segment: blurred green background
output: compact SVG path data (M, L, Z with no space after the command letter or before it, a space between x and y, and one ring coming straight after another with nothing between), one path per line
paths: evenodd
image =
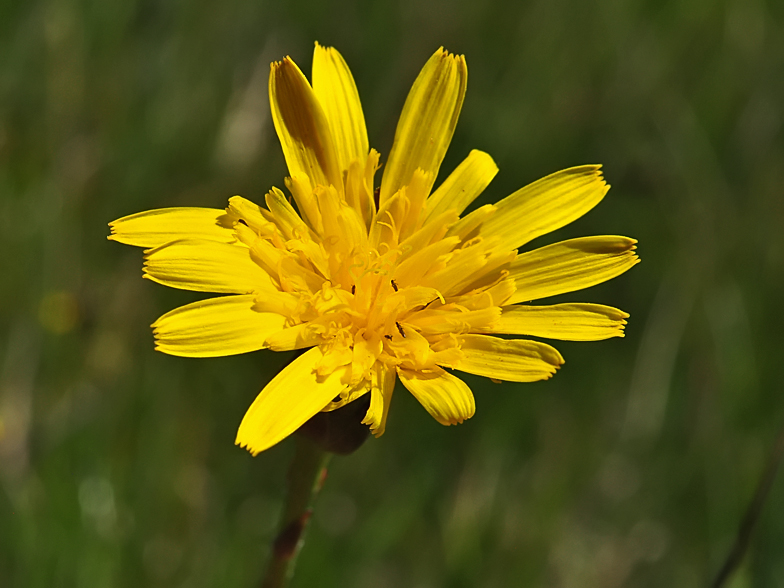
M186 205L221 207L236 193L257 201L287 173L269 117L266 90L269 62L289 53L308 74L314 40L338 47L355 73L373 144L386 158L406 92L424 62L440 44L467 57L470 72L467 100L442 176L475 147L491 153L502 170L479 204L501 198L526 183L572 164L601 163L613 188L603 203L583 218L532 245L592 234L621 234L638 238L643 263L613 282L558 299L612 304L632 313L625 340L556 344L568 362L551 382L496 385L471 377L478 414L461 427L440 427L407 392L395 395L386 435L334 462L292 585L353 588L706 586L722 564L784 418L782 385L784 270L784 3L779 0L556 0L431 2L60 0L22 2L0 2L0 557L0 587L255 587L273 535L293 443L289 440L255 458L233 445L236 428L255 394L291 356L266 352L213 360L188 360L155 353L149 324L164 312L199 297L141 280L142 251L107 241L107 221L144 209ZM784 587L784 479L772 487L749 553L731 586Z

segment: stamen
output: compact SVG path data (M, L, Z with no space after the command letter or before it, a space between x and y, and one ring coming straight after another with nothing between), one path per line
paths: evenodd
M389 219L389 223L381 223L388 227L389 227L393 234L396 244L399 240L399 235L400 233L398 228L396 225L395 218L389 210L384 210L385 213Z

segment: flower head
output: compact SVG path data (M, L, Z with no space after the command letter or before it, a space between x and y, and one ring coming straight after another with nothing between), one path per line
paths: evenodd
M467 71L464 58L439 49L426 63L408 95L378 188L374 183L381 156L369 147L364 118L354 79L338 51L315 44L312 86L290 57L272 64L269 85L272 116L290 174L284 181L294 203L277 187L269 191L263 207L236 195L226 209L174 208L149 211L113 221L111 239L146 248L144 277L175 288L227 295L185 305L164 315L153 324L157 350L185 357L223 356L268 348L276 351L307 349L271 380L254 401L240 425L236 442L255 454L279 442L320 411L331 411L370 393L370 406L363 421L377 437L383 433L397 378L442 425L459 423L475 414L474 395L452 369L506 381L527 382L550 378L564 361L557 350L542 342L496 335L524 335L566 340L598 340L622 335L627 314L615 308L594 304L526 305L531 301L592 286L617 276L638 262L633 239L617 236L580 237L519 254L519 247L578 218L595 206L609 190L597 165L574 167L547 176L498 201L461 216L499 171L490 156L474 149L434 192L434 182L454 131L466 89Z

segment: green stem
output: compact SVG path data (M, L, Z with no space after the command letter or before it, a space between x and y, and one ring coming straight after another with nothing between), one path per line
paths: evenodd
M721 588L726 585L736 570L740 566L751 543L752 535L762 512L763 507L773 485L778 469L784 457L784 425L780 429L767 463L759 480L756 491L749 504L736 536L735 542L723 565L711 586L715 588Z
M285 588L293 575L295 563L299 552L304 542L304 536L311 515L314 501L322 487L326 476L327 467L331 454L323 450L310 440L298 434L296 438L297 443L296 450L288 472L288 490L279 532L273 544L271 556L265 576L262 583L262 588Z

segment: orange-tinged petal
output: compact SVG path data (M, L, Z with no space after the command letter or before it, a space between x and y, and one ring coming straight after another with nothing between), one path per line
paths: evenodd
M380 191L381 205L402 187L409 183L415 170L419 168L429 176L428 193L432 186L453 135L465 94L467 79L467 69L464 57L452 55L440 47L426 63L413 85L406 100L396 131L394 141L383 176Z
M345 378L346 368L339 369L324 377L316 376L315 367L324 355L318 347L314 347L295 359L272 379L256 398L246 413L240 425L235 443L247 449L254 455L276 444L295 431L308 420L326 406L346 388Z
M335 155L335 147L326 116L308 81L293 61L288 57L279 62L274 62L271 66L269 85L270 104L273 122L282 146L287 165L291 176L304 173L316 184L341 186L341 175Z

